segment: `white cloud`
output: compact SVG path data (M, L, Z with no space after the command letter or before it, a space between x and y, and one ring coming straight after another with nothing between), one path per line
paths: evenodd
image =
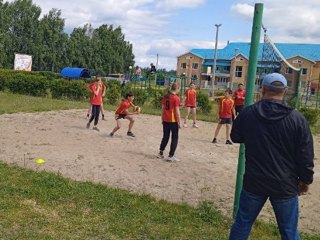
M285 42L290 43L294 42L307 43L320 43L320 26L318 23L318 18L320 7L320 0L306 0L298 2L297 1L293 2L290 0L265 0L264 2L263 23L274 42ZM254 4L248 3L248 1L239 1L239 3L234 4L231 9L236 13L245 19L252 22L253 16Z
M181 8L193 8L203 4L207 1L205 0L182 0L184 1L178 0L161 0L163 1L159 1L157 5L158 8L172 9Z

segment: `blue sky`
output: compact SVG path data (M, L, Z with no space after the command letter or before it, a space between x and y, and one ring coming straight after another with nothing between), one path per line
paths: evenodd
M214 48L215 34L215 24L222 24L219 31L218 49L223 47L229 42L250 41L252 24L254 1L246 0L146 0L79 0L75 1L55 0L33 0L33 2L41 7L43 14L48 13L50 9L57 8L62 10L62 15L65 19L66 32L70 32L75 27L82 26L87 23L91 23L94 28L104 24L121 26L126 39L132 43L136 64L143 67L149 66L151 62L155 63L157 52L159 56L159 68L176 69L176 57L194 48ZM299 43L320 43L320 26L319 22L320 0L306 0L302 1L282 0L263 0L264 8L263 22L274 42Z

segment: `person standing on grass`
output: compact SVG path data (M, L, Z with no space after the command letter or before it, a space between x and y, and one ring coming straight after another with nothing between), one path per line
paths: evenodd
M91 96L91 102L92 113L88 123L86 127L89 128L92 121L94 120L94 125L93 130L100 131L97 126L101 109L102 99L102 86L101 79L102 78L98 77L95 79L95 83L90 86Z
M127 136L134 137L136 136L132 133L132 129L135 121L132 115L139 114L139 112L129 112L129 108L131 107L135 107L133 104L134 97L133 93L127 93L125 99L122 99L122 100L118 108L116 109L115 114L116 126L113 130L109 135L112 137L116 131L117 131L121 128L121 124L120 120L123 119L129 120L129 126L127 134Z
M282 240L299 240L300 238L298 231L299 207L298 196L307 193L309 186L313 181L314 155L313 141L309 126L304 116L297 111L285 105L283 100L287 90L287 81L284 76L278 73L274 73L264 76L262 83L262 99L256 103L243 109L240 115L235 119L231 133L231 138L233 142L245 144L245 172L239 206L235 222L232 224L229 240L247 240L253 224L268 198L272 205L276 218Z
M223 125L227 126L226 127L226 144L230 144L231 146L232 142L230 140L230 129L232 122L232 117L235 116L234 102L232 99L232 90L228 88L225 92L225 97L220 100L218 107L218 117L217 115L218 121L219 121L215 131L214 137L212 141L212 143L217 143L217 137L222 126Z
M245 101L246 92L242 83L241 83L239 84L238 85L238 89L233 93L233 97L235 104L235 108L236 116L241 112L244 107Z
M187 123L188 117L191 111L193 122L193 127L198 128L197 124L196 123L196 95L195 84L191 82L189 86L189 89L186 90L184 94L185 116L184 123L183 127L188 127Z
M171 142L169 154L167 161L180 161L174 156L178 143L178 136L180 125L180 99L178 95L179 91L179 87L175 82L171 86L170 90L163 98L161 102L162 104L162 115L163 135L162 140L160 145L160 149L159 153L157 157L164 160L164 151L168 143L171 132Z

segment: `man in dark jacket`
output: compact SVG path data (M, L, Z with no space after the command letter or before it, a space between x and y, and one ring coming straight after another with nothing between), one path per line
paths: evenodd
M255 220L268 198L272 205L277 221L278 226L282 239L294 240L300 239L297 227L298 225L298 195L302 195L308 191L308 186L313 182L314 153L312 136L307 122L303 115L284 104L283 99L287 89L287 80L281 74L273 73L265 76L262 83L262 100L244 109L235 120L233 126L231 133L231 138L234 143L245 143L245 156L246 160L244 180L240 200L239 209L230 233L230 239L244 240L248 238L253 224Z

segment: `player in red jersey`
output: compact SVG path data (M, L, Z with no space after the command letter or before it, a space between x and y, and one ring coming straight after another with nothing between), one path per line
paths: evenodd
M235 110L237 116L240 112L241 112L244 107L245 103L245 100L246 92L242 83L241 83L239 84L238 85L238 89L233 93L233 97L235 104Z
M196 95L195 84L191 82L189 86L189 89L186 90L184 94L185 115L184 124L184 125L182 126L187 127L187 120L190 113L191 111L192 115L193 123L192 127L198 128L198 126L196 124Z
M179 92L179 86L175 83L171 87L170 92L164 96L161 102L162 104L162 115L163 133L163 137L160 145L160 149L159 153L157 157L163 159L165 158L163 153L167 145L170 135L171 131L171 142L169 154L168 158L165 160L172 161L179 161L174 155L176 149L178 144L178 134L180 126L180 109L179 111L180 103L180 99L177 95Z
M95 79L95 83L90 85L91 96L90 101L92 108L92 113L88 123L87 124L87 128L90 128L90 125L93 120L94 120L94 125L93 129L97 131L101 131L97 128L97 126L99 119L100 110L102 102L102 86L101 79L102 78L98 77Z
M102 80L101 81L102 97L102 98L105 97L106 93L106 87ZM90 105L87 112L87 117L85 118L89 119L91 114L92 114L92 109L91 98L90 100ZM102 100L100 107L100 112L102 116L102 120L105 120L105 118L103 106L103 102ZM93 86L94 86L95 82L93 82L89 84L89 90L90 92ZM96 77L99 78L101 77Z
M222 125L225 124L226 126L226 144L233 144L230 140L230 128L232 121L232 116L235 116L234 102L232 98L232 90L228 88L225 92L225 97L220 100L218 107L218 116L219 122L216 128L214 136L212 143L217 143L217 139L216 139L218 135Z
M135 107L133 103L134 97L135 96L131 93L127 93L125 99L122 99L122 100L118 108L116 109L115 114L115 118L117 125L109 135L112 137L113 136L115 132L119 130L121 126L121 122L119 121L122 119L126 119L130 121L129 126L127 134L127 136L134 137L136 136L131 131L135 120L133 119L133 115L138 114L140 113L138 112L129 112L129 108L131 107Z

